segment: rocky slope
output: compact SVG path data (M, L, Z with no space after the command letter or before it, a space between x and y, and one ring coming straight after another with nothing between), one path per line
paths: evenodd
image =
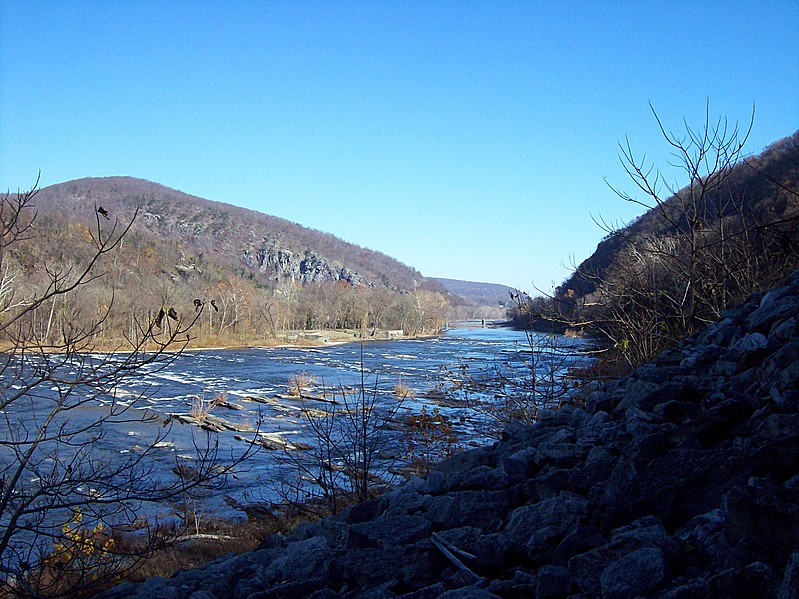
M141 597L241 598L348 597L601 597L605 598L798 597L799 589L799 271L780 288L753 297L700 334L624 379L596 387L583 402L546 413L535 426L512 425L497 444L457 455L435 469L425 480L413 479L392 492L319 523L302 526L292 536L269 538L258 552L221 559L196 570L182 572L168 580L156 578L138 586L125 584L106 594L106 598Z

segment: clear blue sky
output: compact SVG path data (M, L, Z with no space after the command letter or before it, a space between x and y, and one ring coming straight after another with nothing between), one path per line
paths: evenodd
M755 124L747 149L753 153L799 129L799 0L654 2L292 1L93 1L89 2L0 0L0 186L3 191L29 188L41 170L41 186L87 176L128 175L148 179L202 197L244 206L295 221L393 256L428 275L501 283L529 290L561 282L570 272L570 256L579 262L593 251L604 234L591 217L628 222L641 210L618 199L603 180L632 191L618 160L618 141L628 135L633 146L664 167L669 155L649 108L650 101L669 128L702 123L707 100L712 115L745 122L756 104Z

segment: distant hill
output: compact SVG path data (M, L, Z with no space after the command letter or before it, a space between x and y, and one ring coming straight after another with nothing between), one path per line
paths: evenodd
M510 306L510 293L515 291L515 289L501 284L476 282L436 277L431 277L431 279L439 283L447 290L453 294L461 297L468 302L476 305L497 306L501 306L506 307Z

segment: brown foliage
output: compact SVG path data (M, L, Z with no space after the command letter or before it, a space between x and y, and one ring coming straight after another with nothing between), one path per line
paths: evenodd
M156 319L162 309L188 321L203 310L187 341L190 347L263 343L291 337L291 331L310 329L354 329L366 337L379 329L404 329L410 334L434 333L446 317L445 291L434 283L424 282L420 274L386 256L277 218L192 196L138 179L116 177L100 179L85 179L48 187L37 193L37 219L29 225L37 242L23 236L5 255L5 264L31 294L46 290L49 270L67 270L91 257L91 232L101 208L109 215L107 223L131 221L130 229L103 265L103 276L87 281L80 298L66 296L35 322L37 334L51 340L66 323L84 324L114 300L114 309L96 336L108 348L135 334L135 323ZM295 271L305 259L319 266L321 272L307 271L305 284ZM268 252L285 270L278 270L266 259ZM347 276L358 284L336 279Z

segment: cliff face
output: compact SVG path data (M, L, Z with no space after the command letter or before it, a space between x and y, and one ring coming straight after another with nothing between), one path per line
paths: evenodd
M362 285L374 288L377 284L360 275L352 270L338 263L332 263L309 249L303 254L284 249L274 243L265 242L254 252L249 248L242 251L242 260L248 267L256 269L268 280L277 282L286 279L290 279L303 284L343 281L354 286Z
M513 425L495 445L462 453L435 468L426 480L412 479L396 490L325 521L303 526L291 536L269 538L258 552L223 559L167 580L155 578L140 586L121 585L105 597L190 597L197 599L240 597L584 597L623 598L643 596L671 599L693 597L799 597L799 271L781 287L753 297L700 334L625 378L598 387L586 395L584 405L571 405L545 414L535 426Z

